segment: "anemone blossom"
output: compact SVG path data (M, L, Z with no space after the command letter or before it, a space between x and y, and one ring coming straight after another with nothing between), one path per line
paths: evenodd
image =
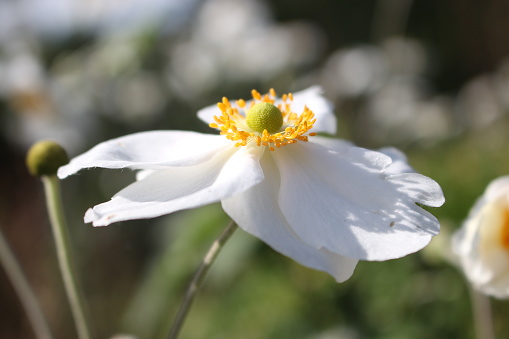
M509 298L509 175L492 181L484 193L472 208L468 217L464 222L462 227L453 235L453 250L459 257L464 273L474 288L485 294L501 298Z
M436 218L417 204L438 207L445 202L440 186L430 178L413 172L403 155L394 149L389 149L386 154L357 147L345 141L319 136L318 132L335 134L336 120L330 103L322 96L318 86L293 94L277 97L273 89L266 96L252 90L252 100L229 101L225 97L219 104L199 110L198 116L220 134L203 134L186 131L155 131L136 133L101 143L59 169L58 176L64 178L85 168L95 167L139 170L136 181L119 192L109 201L89 209L85 215L85 222L92 222L94 226L105 226L118 221L155 217L220 201L225 212L245 231L259 238L279 252L310 268L327 272L340 282L349 278L359 260L379 261L398 258L420 250L439 232L439 224Z

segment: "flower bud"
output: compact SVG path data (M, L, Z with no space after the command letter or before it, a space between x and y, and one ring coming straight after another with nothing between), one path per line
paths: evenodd
M55 175L59 167L68 163L69 159L67 153L60 145L55 142L47 140L43 140L33 145L28 152L26 159L27 166L30 173L35 176L46 176Z

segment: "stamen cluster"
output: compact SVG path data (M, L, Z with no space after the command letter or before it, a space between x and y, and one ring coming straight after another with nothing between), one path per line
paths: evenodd
M254 90L251 92L253 99L248 105L245 100L237 100L234 107L225 96L217 106L221 111L221 115L214 117L215 123L208 124L210 127L219 129L221 134L226 136L229 140L236 141L235 147L245 146L252 141L258 146L268 146L271 151L281 147L301 141L307 142L309 136L313 136L317 133L307 133L313 126L316 121L314 114L309 108L305 106L303 112L299 114L292 112L291 107L293 96L291 93L283 95L280 103L276 104L276 93L274 89L270 89L269 93L262 96L258 91ZM283 116L283 124L280 131L273 133L269 133L266 128L261 132L253 131L246 123L246 117L238 111L240 108L243 112L247 112L251 107L260 102L270 103L275 105L281 112Z

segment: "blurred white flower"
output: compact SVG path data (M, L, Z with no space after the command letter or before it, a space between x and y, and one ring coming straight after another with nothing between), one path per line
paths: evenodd
M428 62L423 46L416 41L395 36L383 41L378 45L363 45L339 50L331 54L320 75L320 80L327 92L341 102L354 99L357 115L366 114L359 119L361 131L370 130L369 138L378 143L432 142L448 137L454 125L451 100L444 96L435 96L430 92L430 83L423 78Z
M495 72L483 74L477 76L464 84L460 90L457 100L457 105L461 126L465 129L475 129L484 128L493 124L509 113L509 97L507 94L509 91L509 60L504 60L499 66Z
M459 256L464 273L474 288L483 293L499 298L509 298L509 176L504 176L493 181L473 207L467 219L463 224L462 228L454 234L452 243L455 254Z
M328 93L332 94L341 98L369 95L381 89L395 77L419 77L426 68L427 60L424 49L417 41L396 36L385 40L379 45L363 45L337 50L330 55L322 71L322 82Z
M292 70L297 67L309 64L319 56L321 51L321 34L314 26L301 22L279 24L275 23L266 4L262 1L252 0L208 0L201 6L189 36L179 42L171 49L167 72L167 79L177 93L184 97L192 98L211 89L220 84L253 81L264 81L272 78L284 71Z
M266 97L253 90L253 100L231 102L225 98L216 106L207 107L199 112L199 118L220 131L221 136L179 131L163 131L143 132L103 142L59 169L58 176L64 178L85 168L129 168L139 170L137 181L116 194L111 200L86 211L85 221L100 227L124 220L154 217L219 201L228 215L243 229L264 241L276 250L306 266L329 273L339 282L349 278L359 260L387 260L401 257L422 249L439 231L439 224L435 217L417 205L440 206L445 201L439 185L431 179L411 171L403 154L393 149L382 150L394 157L360 148L340 140L316 136L317 132L335 133L336 123L330 103L322 97L317 86L294 95L285 95L279 100L272 89Z
M387 69L386 63L380 50L373 46L367 45L349 49L339 50L330 55L322 71L322 83L329 93L342 97L353 97L371 93L381 86L386 75Z
M475 129L487 127L499 119L503 112L503 108L500 103L497 97L496 84L492 75L485 74L477 77L467 82L461 89L458 95L457 102L457 106L461 119L464 128L471 129Z
M61 38L76 33L101 34L131 34L147 28L160 27L165 31L170 32L180 28L187 21L191 11L197 4L198 0L188 0L184 1L174 0L113 0L109 1L91 0L19 0L0 4L0 9L8 13L5 17L9 19L6 23L0 24L11 30L18 29L28 30L37 37Z
M0 126L5 129L5 134L16 144L26 147L39 140L49 138L65 145L68 150L78 150L84 141L83 137L90 133L90 128L94 126L94 119L81 113L91 112L82 108L90 103L88 98L83 98L84 90L83 86L77 92L70 95L70 87L68 82L65 86L59 87L59 79L45 69L38 55L29 50L24 44L10 45L5 60L0 61L0 98L9 103L13 114L8 115L6 126ZM65 95L61 95L60 89L65 88Z
M411 141L435 141L448 137L453 127L452 114L452 103L447 97L428 97L425 93L425 85L416 77L394 77L389 80L377 91L370 96L367 105L368 118L367 122L370 127L371 133L370 137L380 142L401 143Z

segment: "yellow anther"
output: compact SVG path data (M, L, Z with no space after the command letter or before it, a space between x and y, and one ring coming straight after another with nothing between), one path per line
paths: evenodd
M226 110L226 106L222 103L218 103L217 105L219 109L223 112Z
M251 92L253 99L257 100L261 100L261 94L257 91L253 89Z
M274 89L272 87L269 91L269 92L272 97L272 98L276 98L276 93Z
M263 102L272 103L273 103L273 100L266 94L262 99Z

